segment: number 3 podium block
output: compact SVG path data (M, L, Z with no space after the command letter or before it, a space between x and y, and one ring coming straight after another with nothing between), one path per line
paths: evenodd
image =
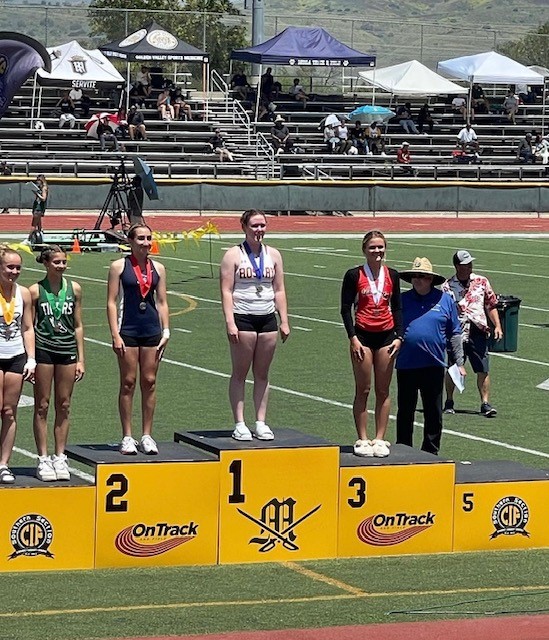
M394 445L388 458L362 458L354 455L350 447L342 447L340 476L338 557L346 557L445 552L452 550L453 493L454 489L455 465L436 456L401 445Z
M274 441L236 442L229 431L175 432L175 439L200 447L220 457L220 522L219 563L286 561L336 557L337 507L339 448L316 436L303 434L291 429L276 429Z
M68 447L67 452L70 457L96 468L96 546L95 567L134 567L212 564L217 562L219 483L219 466L215 458L207 453L172 443L159 443L159 455L149 456L139 453L131 457L120 454L117 445L79 445Z
M0 485L0 571L36 571L70 569L91 569L94 565L95 492L94 485L73 475L71 480L45 483L35 478L35 468L14 469L17 482L13 485Z
M547 524L549 513L549 472L530 468L511 461L478 461L469 463L457 463L456 470L454 532L454 542L453 547L455 551L515 549L549 547L549 528Z

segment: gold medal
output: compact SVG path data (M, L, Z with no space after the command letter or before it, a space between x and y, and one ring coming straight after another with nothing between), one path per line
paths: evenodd
M13 294L9 303L6 300L4 296L3 290L0 290L0 304L5 322L9 326L11 324L14 318L15 308L15 295Z

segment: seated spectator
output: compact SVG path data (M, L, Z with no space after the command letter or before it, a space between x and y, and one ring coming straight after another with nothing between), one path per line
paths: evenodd
M130 107L130 113L128 118L128 122L129 136L131 140L135 140L138 133L144 141L148 141L146 129L144 122L144 116L136 104Z
M464 153L473 153L477 155L479 151L479 147L477 135L469 122L468 121L464 128L462 128L458 134L457 139L457 144L461 149Z
M516 124L515 117L518 111L519 103L517 97L512 90L509 90L505 99L503 103L503 108L507 114L508 119L514 124Z
M275 112L277 105L273 102L269 100L263 93L260 97L258 116L258 121L269 121L273 122L275 118Z
M515 84L515 89L514 93L518 96L520 102L524 104L533 104L535 101L535 94L532 90L527 84L523 83Z
M75 109L80 109L81 101L83 94L83 93L82 89L73 87L69 92L69 96L73 102Z
M428 103L424 103L420 110L418 114L418 129L420 133L424 133L424 127L426 124L429 130L429 134L433 134L434 121L431 114Z
M149 67L142 65L140 71L137 72L136 77L136 87L138 94L146 97L150 97L152 89L152 80Z
M345 154L352 155L358 154L358 150L353 146L349 138L349 133L348 128L345 121L342 118L337 126L334 127L336 136L339 138L339 142L336 147L336 152L341 154Z
M157 109L161 116L161 119L169 121L174 119L174 109L171 103L170 92L169 88L165 88L159 95L157 101Z
M516 153L517 159L526 163L535 163L536 159L532 139L532 133L526 133L524 138L519 142Z
M97 134L99 139L101 151L105 151L106 142L113 142L113 149L118 152L118 151L123 150L123 146L119 144L118 140L111 127L109 124L109 120L106 115L98 124L97 129Z
M288 127L286 126L284 118L280 114L275 117L273 128L272 126L270 133L271 137L271 143L276 154L284 152L291 152L293 147L293 141L290 137L290 132Z
M214 136L210 137L209 144L212 148L213 152L219 156L221 162L225 161L225 160L233 162L234 160L233 154L226 148L226 144L221 132L221 131L218 127L214 132Z
M378 122L372 122L366 130L366 138L370 153L375 154L379 154L382 156L386 156L385 149L385 144L382 132Z
M176 120L182 119L183 120L192 121L193 118L191 106L187 103L183 97L181 89L172 85L170 89L170 94L171 104L174 110L174 116Z
M476 112L479 113L483 112L488 114L491 110L490 103L484 92L484 91L480 84L474 83L472 86L471 91L472 105Z
M309 96L309 95L305 93L303 87L299 82L299 78L295 78L289 92L294 98L297 102L298 101L302 102L303 107L305 110Z
M535 139L533 144L534 150L534 154L537 160L540 160L546 166L549 162L549 140L548 136L544 137L540 134L536 134Z
M397 151L397 162L405 173L416 176L417 174L417 170L414 170L410 165L412 161L410 152L409 143L405 141L401 145L401 146Z
M56 107L60 107L61 111L59 119L59 128L63 128L66 123L68 123L70 129L74 128L76 123L76 119L74 113L75 107L73 102L69 95L69 91L66 91L56 104Z
M460 113L463 117L464 120L467 120L467 102L465 96L455 96L452 101L452 110L456 113ZM471 109L471 120L474 119L474 109Z
M328 153L336 153L340 142L340 140L335 129L335 126L331 125L326 125L323 132L324 138L326 145Z
M246 76L242 70L237 70L233 76L230 82L230 87L236 95L240 100L246 100L248 96L248 92L251 88L247 80Z
M118 139L126 139L128 135L129 130L128 119L127 113L125 107L120 107L117 113L118 122L118 126L114 133Z
M400 125L405 132L413 134L420 134L412 118L411 103L407 102L404 106L400 106L397 110L396 116L399 121Z
M367 155L369 152L368 144L366 138L366 133L359 120L357 120L354 127L350 129L350 140L353 145L357 150L359 154Z

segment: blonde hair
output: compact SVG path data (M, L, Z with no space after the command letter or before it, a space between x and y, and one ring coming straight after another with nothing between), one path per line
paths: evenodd
M13 249L8 245L4 243L0 243L0 262L4 263L4 259L6 255L11 254L17 255L21 257L19 253L14 249Z
M364 252L369 241L375 238L379 238L383 240L385 247L387 247L387 243L384 235L381 231L377 230L372 230L367 232L364 237L362 243L362 251Z

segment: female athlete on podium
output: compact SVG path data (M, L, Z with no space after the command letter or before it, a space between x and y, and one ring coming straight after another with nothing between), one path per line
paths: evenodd
M120 452L127 455L137 455L138 446L144 454L158 454L158 448L151 435L156 401L156 378L159 364L170 336L165 267L160 263L147 257L152 246L152 231L147 225L135 224L128 230L128 240L132 255L112 262L108 277L107 315L112 338L113 349L117 356L120 373L119 410L123 433ZM138 369L142 401L142 436L139 444L132 436L131 416Z
M248 370L252 367L254 382L253 395L256 419L253 435L260 440L273 440L275 435L265 422L269 390L268 375L277 342L277 322L275 311L280 315L280 337L284 343L290 334L288 318L282 259L279 251L262 243L267 225L265 213L258 210L246 210L240 220L245 236L244 242L227 250L220 266L220 281L222 304L231 354L232 370L229 387L229 397L236 426L231 436L238 441L252 441L252 432L245 423L244 412L245 383Z

